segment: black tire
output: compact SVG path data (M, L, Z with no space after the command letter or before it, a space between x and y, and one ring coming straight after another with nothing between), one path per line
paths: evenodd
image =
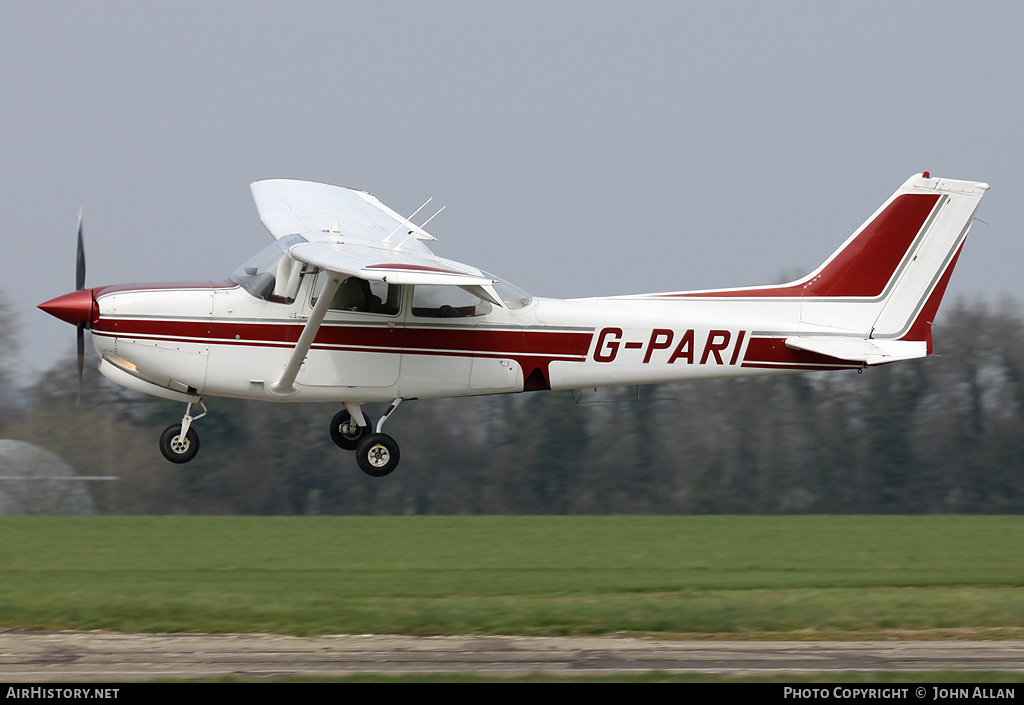
M192 460L199 451L200 444L198 434L191 426L186 434L184 445L179 440L181 433L181 424L169 426L162 434L160 440L160 451L168 461L179 464L186 463Z
M392 437L382 433L370 433L361 440L356 451L359 467L365 473L374 477L383 477L394 471L398 464L400 456L398 444Z
M372 421L368 415L364 414L367 425L363 427L354 426L358 430L353 433L349 427L351 416L347 410L343 409L332 418L330 429L330 435L333 442L339 447L345 450L352 451L356 450L361 439L371 432L373 427Z

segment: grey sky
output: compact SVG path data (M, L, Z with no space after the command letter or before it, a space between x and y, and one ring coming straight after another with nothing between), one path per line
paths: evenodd
M488 269L538 295L565 297L771 283L785 273L816 267L913 172L991 183L950 287L949 296L1024 297L1020 151L1024 93L1024 8L1012 2L628 2L175 2L5 3L0 49L0 204L7 254L3 287L21 319L24 369L32 373L73 352L73 329L34 307L74 287L74 234L79 208L84 208L89 286L130 281L221 279L271 239L256 216L247 186L257 178L303 178L368 189L395 209L409 214L429 197L447 209L430 224L436 254Z

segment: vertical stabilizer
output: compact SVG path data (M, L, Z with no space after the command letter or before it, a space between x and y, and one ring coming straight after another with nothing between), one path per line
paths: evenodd
M981 199L989 185L983 183L932 178L926 173L912 177L816 271L798 282L780 287L787 295L800 295L802 300L800 319L802 329L838 328L874 339L930 340L930 326Z
M795 335L786 336L786 347L870 365L922 356L931 352L931 326L980 201L989 187L986 183L933 178L927 172L911 177L819 267L805 277L787 284L650 295L659 299L704 300L724 314L728 311L789 326Z
M788 338L786 346L873 365L927 355L932 352L931 326L982 197L989 187L984 183L932 178L926 173L910 178L901 188L812 278L803 299L800 322L821 329L838 327L860 332L856 338L816 335Z
M904 188L910 187L914 193L939 194L940 198L923 232L908 251L892 283L892 289L873 325L871 336L875 338L895 338L927 341L930 349L930 328L982 197L989 186L983 183L926 178L922 176L909 180Z

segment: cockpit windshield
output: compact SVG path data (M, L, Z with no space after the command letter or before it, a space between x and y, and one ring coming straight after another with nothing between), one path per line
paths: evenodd
M278 240L248 260L231 275L230 279L257 298L278 303L291 303L294 299L306 265L289 257L287 251L292 245L305 240L297 236L291 236Z
M528 306L534 298L529 294L516 286L509 283L484 271L483 275L494 280L493 286L495 291L509 309L519 309Z
M276 241L248 260L230 275L230 279L256 298L277 303L292 303L296 297L302 277L317 270L288 256L289 247L306 240L295 234ZM494 291L508 308L514 310L526 307L533 301L533 297L521 289L491 274L483 272L484 276L492 280ZM397 297L394 303L390 303L386 312L392 314L397 311ZM473 315L481 315L487 311L474 309ZM428 288L420 286L423 293ZM393 298L389 293L386 300ZM397 293L398 288L390 287ZM433 287L443 289L448 287Z

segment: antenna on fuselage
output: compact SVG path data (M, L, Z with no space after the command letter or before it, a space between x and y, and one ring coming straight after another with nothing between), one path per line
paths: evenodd
M435 238L422 230L422 228L441 212L444 210L445 206L443 206L429 218L420 226L413 226L413 229L409 231L408 235L397 245L392 249L395 251L401 252L401 248L410 237L415 237L419 239L437 240Z
M415 227L410 220L417 214L431 201L433 197L430 197L413 213L402 221L397 228L390 233L383 241L384 244L390 244L392 238L397 232L405 227L411 226Z

